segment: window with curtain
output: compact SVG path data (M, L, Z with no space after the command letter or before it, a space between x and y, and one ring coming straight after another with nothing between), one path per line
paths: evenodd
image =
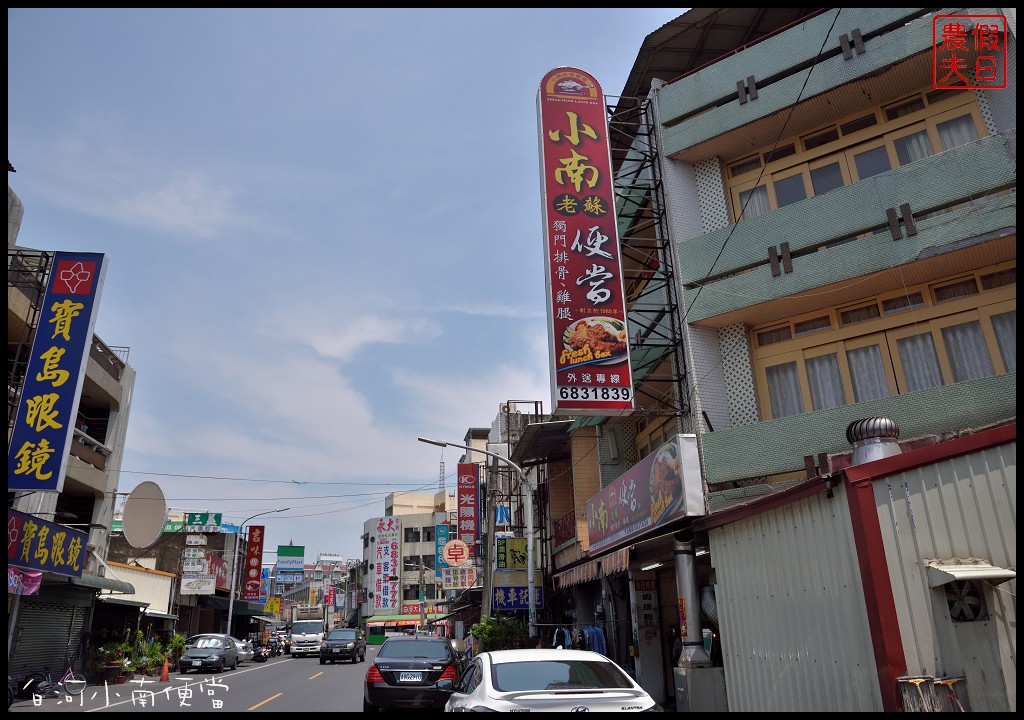
M890 395L886 372L882 360L880 348L878 344L849 350L846 353L856 403L883 398Z
M929 332L897 340L897 345L899 357L909 391L914 391L937 387L943 384L942 375L933 339Z
M1016 314L1016 310L993 316L991 320L1002 360L1007 373L1016 373Z
M795 362L790 362L766 368L766 372L769 396L773 418L777 418L801 414L804 412L797 366Z
M846 404L845 400L837 355L835 353L807 359L806 365L813 409L818 410L828 409Z
M937 129L944 151L978 140L979 136L972 116L969 114L937 124Z
M766 186L761 185L748 191L741 192L739 195L741 213L741 219L749 219L760 216L770 210L770 205Z
M973 321L966 323L942 328L942 334L951 366L955 382L960 382L994 376L994 369L982 333L979 321Z
M932 149L928 136L927 131L923 130L916 133L894 140L894 146L901 166L919 160L929 157L932 153Z

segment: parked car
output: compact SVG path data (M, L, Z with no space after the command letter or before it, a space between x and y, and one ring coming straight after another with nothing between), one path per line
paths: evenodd
M453 689L461 678L461 664L450 639L439 637L395 636L388 638L380 647L366 674L363 707L364 713L402 708L443 709ZM441 687L443 681L447 681L446 689Z
M336 628L329 631L320 649L320 664L333 663L344 660L354 663L365 661L366 652L366 642L361 632L354 628Z
M240 663L252 660L255 653L254 645L249 641L231 637L232 641L235 643L238 654L238 662Z
M662 707L616 663L599 653L591 651L556 649L521 649L483 652L472 660L457 683L444 679L437 683L439 690L447 690L451 693L444 708L448 712L620 712L663 711Z
M193 669L197 670L210 669L220 672L227 668L236 669L239 662L238 650L233 638L225 634L203 634L188 638L185 650L180 659L178 665L179 672L183 674Z

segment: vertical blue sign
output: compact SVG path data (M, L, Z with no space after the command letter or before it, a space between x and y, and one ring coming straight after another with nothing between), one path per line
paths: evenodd
M85 377L105 268L104 254L56 252L43 299L9 445L8 490L61 491L77 416L77 409Z
M444 545L449 541L449 524L438 524L435 527L436 552L435 573L435 579L440 580L442 573L442 569L448 567L447 563L443 558L443 552Z

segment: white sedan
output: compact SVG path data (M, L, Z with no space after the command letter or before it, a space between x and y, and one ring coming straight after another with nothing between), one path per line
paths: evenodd
M238 662L240 663L249 661L253 659L255 652L253 644L249 641L231 637L232 640L236 646L238 653Z
M488 711L511 712L586 712L590 711L621 712L663 711L662 707L620 667L604 655L591 651L556 649L523 649L485 652L478 654L467 667L445 706L446 712L471 712ZM452 681L438 681L438 688L444 683Z

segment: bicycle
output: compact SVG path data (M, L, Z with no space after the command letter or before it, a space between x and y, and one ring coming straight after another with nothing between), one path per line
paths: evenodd
M53 691L64 692L70 695L78 695L83 692L87 684L85 676L74 671L72 659L66 658L67 666L62 676L57 680L53 680L49 666L44 666L44 670L30 673L26 676L26 684L34 681L33 694L48 695Z

